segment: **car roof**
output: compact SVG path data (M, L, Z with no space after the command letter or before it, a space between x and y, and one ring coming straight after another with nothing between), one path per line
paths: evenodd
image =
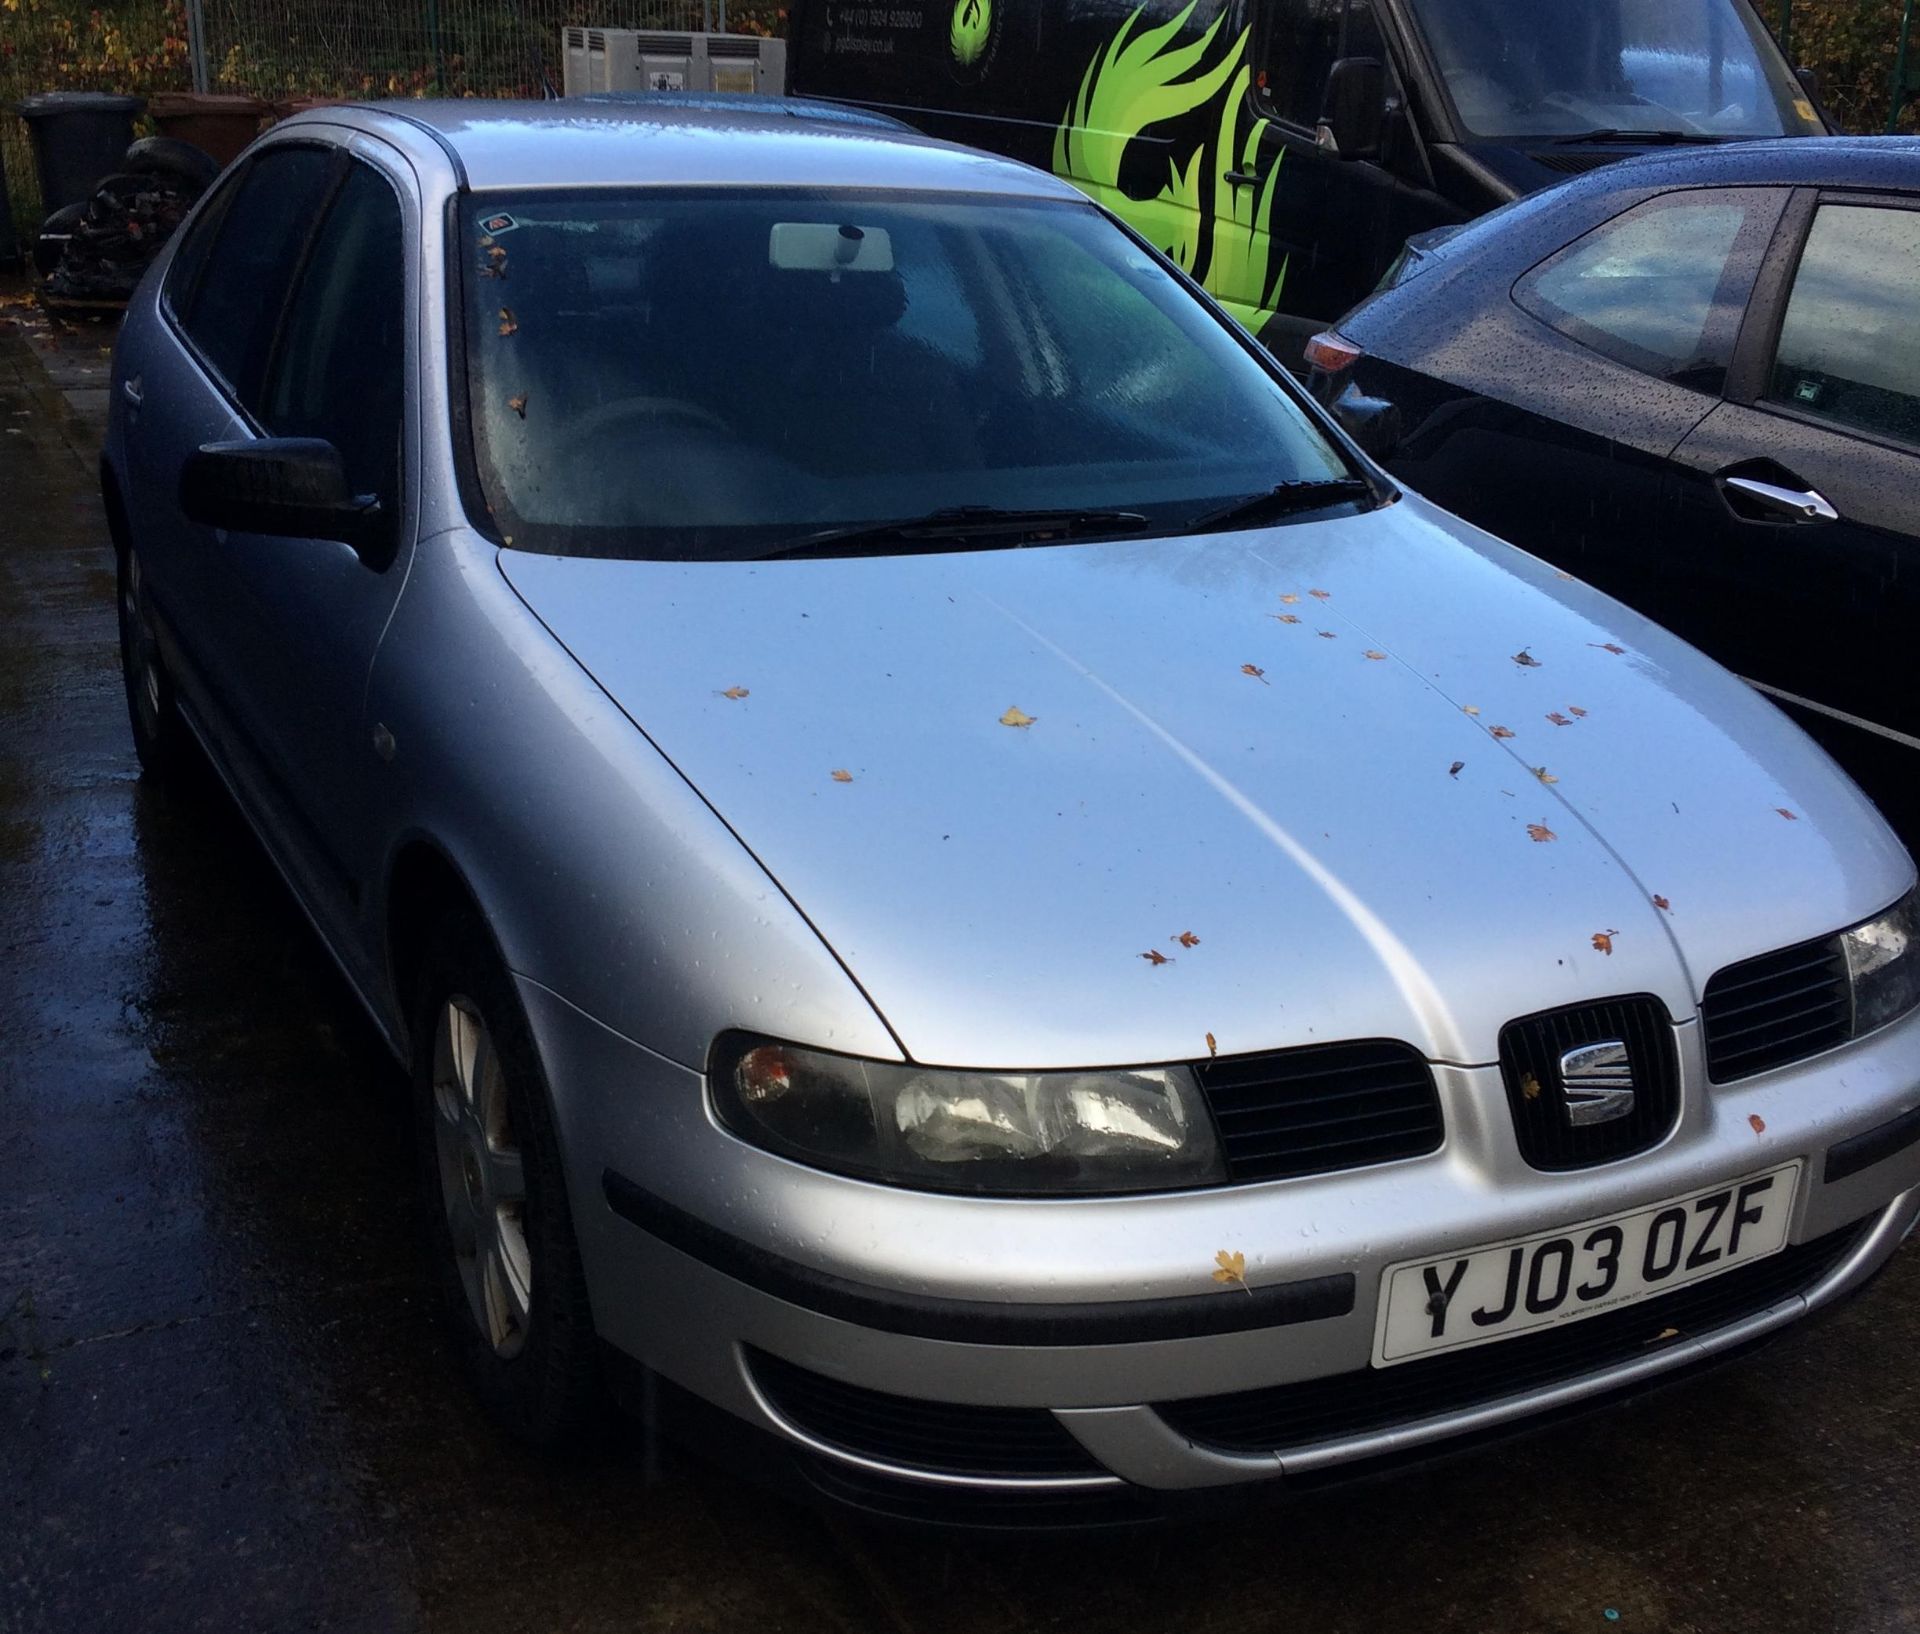
M1559 197L1653 187L1746 185L1920 188L1920 138L1840 136L1733 142L1709 147L1685 147L1645 154L1606 165L1556 190Z
M278 130L309 123L346 122L378 133L407 151L435 145L453 159L472 190L551 188L610 185L769 185L947 191L1084 201L1085 196L1038 168L919 135L894 121L825 103L777 97L707 95L680 97L670 94L596 95L529 102L482 99L389 101L321 107L296 116Z

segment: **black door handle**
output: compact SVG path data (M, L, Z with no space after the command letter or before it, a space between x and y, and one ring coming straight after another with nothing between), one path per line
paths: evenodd
M1230 170L1223 173L1223 179L1232 186L1237 187L1243 185L1258 185L1260 178L1256 173L1240 170Z

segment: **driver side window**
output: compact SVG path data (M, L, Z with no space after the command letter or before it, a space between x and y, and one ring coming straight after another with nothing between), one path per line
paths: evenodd
M1331 67L1341 54L1342 20L1348 0L1272 0L1264 9L1265 28L1259 51L1256 84L1267 107L1279 120L1311 130L1321 117Z

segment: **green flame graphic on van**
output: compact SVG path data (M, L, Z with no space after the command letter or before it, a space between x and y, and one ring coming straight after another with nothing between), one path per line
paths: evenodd
M963 68L971 67L984 53L990 37L992 22L992 0L955 0L950 29L950 46L955 63Z
M1224 11L1196 40L1174 45L1199 1L1195 0L1167 23L1136 33L1144 8L1136 9L1089 67L1054 139L1053 171L1118 213L1180 264L1256 332L1273 317L1288 268L1273 269L1270 225L1279 160L1257 183L1230 184L1222 178L1225 170L1253 171L1268 121L1255 118L1243 138L1239 129L1251 82L1245 61L1246 31L1216 55ZM1184 159L1170 158L1168 180L1155 196L1140 200L1120 190L1121 163L1129 145L1148 129L1192 116L1219 98L1218 124ZM1207 210L1207 176L1215 177L1212 213Z

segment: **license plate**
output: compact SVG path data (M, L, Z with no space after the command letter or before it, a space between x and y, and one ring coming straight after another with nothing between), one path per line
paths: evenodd
M1602 1313L1765 1257L1785 1246L1801 1165L1796 1163L1644 1209L1452 1254L1397 1263L1384 1271L1372 1364L1383 1367L1446 1351L1462 1349Z

